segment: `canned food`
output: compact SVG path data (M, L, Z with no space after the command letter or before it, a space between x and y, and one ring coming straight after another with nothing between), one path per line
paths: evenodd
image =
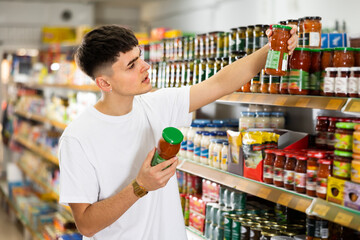
M253 224L250 228L250 240L260 240L261 236L261 225L259 224Z
M199 72L198 78L199 76L198 83L199 83L205 80L206 80L206 68L207 60L208 59L204 58L202 59L201 59L199 64L198 65L198 74Z
M215 58L209 58L207 59L206 68L205 79L207 79L214 75L215 62Z
M266 230L268 231L262 231L261 234L261 238L259 239L264 240L271 240L271 238L276 236L276 233L275 232L271 230Z
M217 217L218 212L220 207L217 203L216 205L213 205L210 211L211 219L210 219L212 223L217 225L219 224L217 220L218 220Z
M226 188L224 193L225 197L225 205L226 207L230 207L231 209L231 193L232 191L230 189Z
M207 203L206 206L205 220L211 222L212 222L212 218L211 213L212 215L212 210L213 206L217 206L219 204L215 203Z
M238 219L233 219L232 223L232 227L231 234L232 238L230 239L234 240L238 240L242 239L240 233L241 235L241 231L242 223L240 219L241 218L236 218Z
M233 210L234 209L245 209L246 201L246 193L236 191L232 191L230 195L230 204Z
M210 233L211 229L211 221L206 221L205 224L205 232L204 234L206 239L210 239L210 237L212 234Z
M221 226L216 226L218 227L215 227L212 238L212 240L223 240L224 238L224 228L219 227Z
M237 219L236 215L234 214L231 214L223 216L225 217L224 222L224 239L227 240L231 240L232 238L232 230L233 220Z
M234 209L233 212L234 214L239 215L241 216L246 214L246 210L244 209Z
M217 210L216 222L220 227L224 227L224 223L225 217L226 215L230 215L232 212L232 210L228 208L224 207L220 207L218 211Z

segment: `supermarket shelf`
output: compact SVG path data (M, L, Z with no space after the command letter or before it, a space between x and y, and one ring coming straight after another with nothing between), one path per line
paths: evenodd
M42 148L42 147L35 144L23 138L16 136L14 136L14 140L21 144L33 152L39 155L49 161L57 165L59 165L59 162L57 158L47 151Z
M248 93L232 93L217 100L217 102L222 103L244 103L255 104L270 105L288 107L311 108L317 109L334 110L340 111L344 107L348 100L348 98L325 97L321 96L308 96L292 95L270 94ZM357 106L360 108L360 105Z
M360 114L360 98L351 98L353 99L349 99L349 100L345 106L343 110L346 113L355 113Z
M64 130L67 126L66 124L61 122L49 119L43 116L38 115L30 113L23 111L16 110L15 113L16 114L19 116L23 117L27 119L33 120L35 121L44 123L49 124L61 130Z
M14 203L10 200L9 195L7 182L5 181L1 181L0 183L0 187L1 191L4 196L6 201L9 206L13 211L15 214L17 218L21 223L29 232L33 238L35 240L42 240L44 239L41 234L38 233L31 228L28 222L16 207Z
M65 84L38 84L20 83L24 86L30 88L39 89L52 88L67 89L77 91L100 92L100 89L95 85L83 85Z
M204 235L200 234L199 232L195 230L190 227L186 227L186 229L188 240L201 240L206 239Z

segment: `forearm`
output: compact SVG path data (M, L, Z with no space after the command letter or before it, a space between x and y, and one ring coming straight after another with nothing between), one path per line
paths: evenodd
M118 193L113 196L90 205L84 210L82 214L77 214L74 216L78 216L75 220L77 226L80 232L88 236L92 236L101 230L107 227L113 223L123 215L139 198L134 194L132 185L130 184Z

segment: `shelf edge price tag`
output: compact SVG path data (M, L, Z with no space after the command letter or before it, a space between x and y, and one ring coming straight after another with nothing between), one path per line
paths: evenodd
M287 97L277 97L275 101L274 100L274 105L276 105L283 106L285 103L287 99Z
M235 186L235 189L242 191L245 191L248 185L248 182L244 181L241 181L241 183Z
M320 204L316 204L318 205L315 205L313 212L321 216L325 216L328 212L330 208L331 207Z
M349 225L353 218L353 216L346 214L342 212L339 212L336 216L334 220L336 222L344 226L349 226Z
M264 95L259 95L261 96L257 96L255 99L257 103L263 103L268 102L266 100L266 96Z
M278 201L276 202L278 203L285 206L288 206L290 201L292 200L293 196L289 195L291 194L282 193L279 197Z
M296 210L303 212L307 209L310 204L308 203L309 202L303 199L299 199L295 207Z
M247 95L241 97L239 100L245 102L250 102L250 100L254 97L249 94L245 94Z
M331 99L326 106L325 109L330 110L338 110L341 105L343 101L344 100L336 99Z
M299 98L295 105L297 107L307 107L308 104L310 100L310 98Z
M353 102L348 111L353 112L360 112L360 102L356 101L357 102Z
M262 198L266 199L269 195L271 193L271 189L270 189L263 187L261 188L260 188L256 195L261 198Z

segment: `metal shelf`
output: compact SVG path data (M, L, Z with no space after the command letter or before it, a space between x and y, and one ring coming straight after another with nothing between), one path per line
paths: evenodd
M65 84L45 84L21 83L21 85L22 85L29 88L37 89L54 88L63 89L67 89L77 91L97 92L100 92L100 89L95 85L83 85Z
M27 119L32 120L43 123L48 124L57 128L64 131L67 126L67 124L57 121L49 119L43 116L30 113L23 111L16 110L15 113L17 115L23 117Z

